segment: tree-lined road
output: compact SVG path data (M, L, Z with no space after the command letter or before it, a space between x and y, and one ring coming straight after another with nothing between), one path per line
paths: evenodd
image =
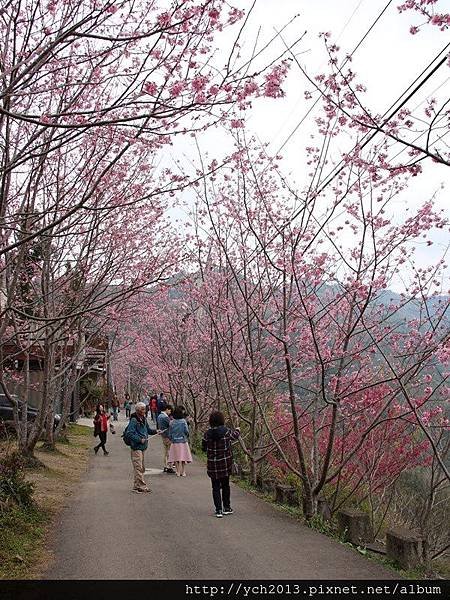
M209 481L203 465L197 462L188 466L188 477L182 478L161 473L162 445L158 435L150 439L146 460L152 494L132 494L132 471L129 453L120 436L124 426L123 420L116 428L118 434L108 436L109 456L92 456L89 469L64 513L54 541L55 562L44 577L50 579L282 579L391 579L394 574L362 557L350 549L304 526L253 495L232 485L232 503L235 513L222 519L215 519Z

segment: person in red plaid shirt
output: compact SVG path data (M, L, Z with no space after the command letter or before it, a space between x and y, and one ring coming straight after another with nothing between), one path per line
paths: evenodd
M228 515L233 513L230 501L230 491L229 476L231 475L233 459L231 443L240 437L240 429L237 428L233 430L228 428L224 425L224 415L219 411L213 411L210 416L209 421L210 429L205 432L202 441L202 449L207 452L207 474L211 478L212 488L212 492L216 513L216 517L221 518L224 514Z

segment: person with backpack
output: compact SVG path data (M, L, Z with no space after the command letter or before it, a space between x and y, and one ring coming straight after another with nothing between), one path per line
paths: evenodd
M133 466L134 476L134 484L133 491L139 493L150 492L144 477L145 469L144 454L148 446L148 439L149 435L155 435L161 432L150 428L145 416L146 406L143 402L138 402L135 407L135 412L130 416L130 420L122 436L125 444L131 447L131 461Z
M210 429L205 432L202 441L202 449L207 452L207 473L211 480L212 486L212 492L215 509L216 517L220 518L233 513L232 507L231 509L229 476L231 475L233 459L231 443L240 437L240 428L230 429L225 426L224 414L219 411L213 411L209 418Z

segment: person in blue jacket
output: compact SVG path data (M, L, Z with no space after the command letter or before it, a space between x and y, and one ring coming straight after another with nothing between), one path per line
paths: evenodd
M133 491L140 493L148 492L152 491L148 487L144 479L145 467L144 458L144 454L148 446L148 439L149 435L154 435L160 432L149 426L145 416L146 406L143 402L138 402L135 407L135 412L131 415L129 424L127 430L130 441L131 453L131 457L134 473L134 484Z
M193 462L188 441L189 437L189 428L185 419L186 414L184 408L181 406L176 406L173 412L173 419L170 423L169 428L169 438L171 443L168 460L171 464L175 463L177 476L186 477L185 464Z

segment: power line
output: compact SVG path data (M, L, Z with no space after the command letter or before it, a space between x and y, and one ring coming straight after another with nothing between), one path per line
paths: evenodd
M447 77L444 81L439 84L431 93L432 96L449 81L450 77ZM402 149L388 160L393 160L397 158L404 152L408 149L408 146L404 144ZM423 136L428 134L428 131L421 131L412 141L413 143L417 142ZM413 111L417 110L426 100L425 98L415 106L412 110ZM392 149L396 145L402 143L396 139L391 146ZM411 112L411 118L418 120ZM440 138L445 137L450 134L448 131L445 135Z
M407 103L434 74L439 68L445 64L448 59L447 53L450 43L448 43L427 66L422 71L408 87L387 110L382 116L383 120L376 130L365 135L366 139L355 144L351 152L358 147L362 149L371 141L403 106ZM330 174L326 176L317 192L319 194L334 180L336 176L340 174L347 164L342 159ZM431 69L420 83L413 87L430 68ZM440 58L443 53L445 54L433 68L432 65ZM403 100L404 94L408 94ZM413 88L411 92L407 93Z
M385 134L382 129L397 112L414 96L448 59L447 54L439 60L442 54L447 51L450 45L449 42L422 71L398 98L391 105L385 112L382 117L384 119L374 132L367 134L363 137L363 142L354 146L353 151L357 146L364 147L379 133ZM325 179L322 184L320 189L316 191L315 198L326 189L326 188L342 171L346 165L342 160ZM384 8L363 38L354 49L352 53L353 54L376 24L392 2L391 0ZM248 265L261 254L263 248L255 248L248 257ZM302 206L288 219L290 223L301 214L306 206ZM278 234L274 234L266 243L271 244L276 238ZM421 80L422 76L426 73L426 76ZM284 177L281 179L286 183ZM294 56L294 61L298 62ZM236 271L239 273L240 269Z
M408 93L415 84L430 68L448 48L450 44L449 42L443 49L422 71L408 87L383 115L384 119L380 127L383 127L417 92L448 59L447 54L438 62L420 83L408 94ZM315 193L315 198L321 193L345 167L344 161L341 161L334 170L339 169L334 173L330 173L326 178L320 189ZM248 265L257 258L263 250L260 248L255 248L248 258ZM301 214L306 206L302 206L288 219L290 223ZM367 145L380 131L378 128L376 131L371 133L368 138L363 144L361 148ZM274 234L266 243L271 244L276 238L278 234ZM401 101L401 104L396 107L397 103ZM407 94L406 98L402 99ZM238 269L237 273L241 272Z
M345 31L355 15L365 0L359 0L357 5L339 33L336 39L337 43ZM282 130L289 120L292 115L295 111L300 102L303 97L303 92L296 102L294 108L290 111L289 115L285 118L279 130ZM317 103L317 100L312 107L308 110L306 115L302 119L298 125L293 133L295 132L304 120L310 113ZM280 135L281 131L274 137L273 144L276 138ZM280 147L277 153L283 148L286 142Z
M343 63L341 64L340 69L342 69L363 43L381 18L389 7L392 4L393 0L389 0L382 10L361 39L349 55L348 54ZM320 94L318 97L306 113L300 120L292 131L283 143L278 149L276 153L277 155L281 151L290 140L313 110L321 98Z
M359 1L357 5L348 19L341 30L338 35L337 40L338 41L357 12L362 4L365 0L359 0Z

